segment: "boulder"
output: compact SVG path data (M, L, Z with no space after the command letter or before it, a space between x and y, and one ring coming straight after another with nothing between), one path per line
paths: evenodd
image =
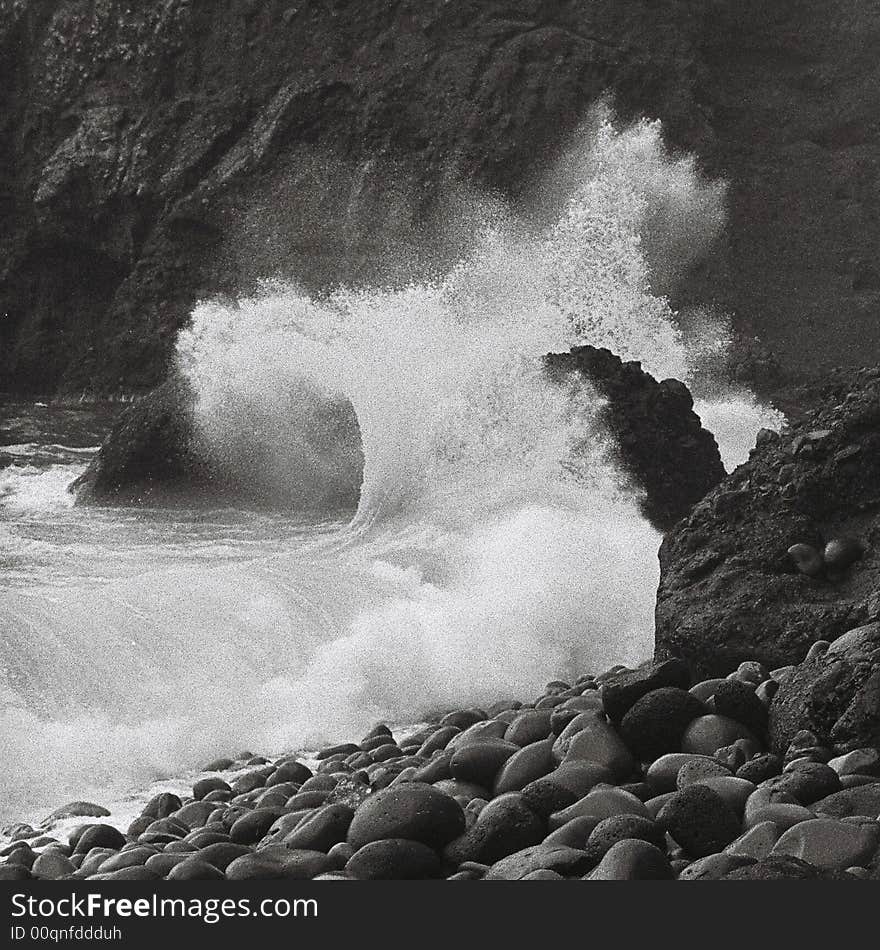
M190 505L199 498L222 499L260 507L307 509L356 507L364 468L359 429L353 409L349 402L315 394L291 407L291 432L284 432L283 463L273 461L280 446L252 437L240 443L230 439L221 446L212 442L197 419L197 395L184 375L175 372L162 384L124 410L89 467L70 487L78 504L165 505L179 503Z

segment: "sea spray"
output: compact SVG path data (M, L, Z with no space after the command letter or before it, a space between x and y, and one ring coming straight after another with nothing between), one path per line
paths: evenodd
M378 719L408 720L445 705L486 702L499 694L534 691L547 679L650 656L659 535L640 516L632 487L610 460L608 436L597 422L601 401L584 378L553 384L542 373L540 356L582 342L606 346L658 376L691 379L695 357L662 294L679 270L718 232L724 189L699 179L692 162L667 156L656 123L643 122L621 132L600 115L588 144L563 161L545 214L522 218L490 201L493 209L459 262L439 277L396 288L339 288L315 298L289 281L274 280L240 302L203 302L178 340L178 367L195 387L200 437L217 458L264 479L268 495L292 478L305 498L324 482L360 478L357 509L335 524L337 508L299 524L288 515L237 512L234 530L225 515L177 511L171 523L150 512L35 512L12 527L63 553L64 571L50 583L9 584L2 592L4 709L0 740L5 806L20 815L63 797L105 797L245 746L271 752L353 734ZM350 407L357 420L358 444L321 422L327 405ZM753 400L744 402L752 433L762 415ZM727 390L722 395L735 417L744 403ZM729 460L738 461L746 440L738 430ZM41 570L51 573L51 550L41 549Z

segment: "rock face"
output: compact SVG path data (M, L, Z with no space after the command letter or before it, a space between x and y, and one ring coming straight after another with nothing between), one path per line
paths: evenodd
M693 411L693 398L684 383L671 379L658 382L635 362L624 363L608 350L585 346L574 348L569 354L553 354L546 359L552 375L562 377L575 371L585 376L607 400L602 419L614 437L623 468L646 493L643 502L644 512L654 524L662 529L669 528L726 475L712 434L702 428L699 418Z
M880 748L880 623L874 622L848 632L833 642L828 650L806 659L784 680L770 707L770 736L775 749L784 750L799 730L806 729L839 754L857 749Z
M656 610L656 650L658 657L681 656L701 675L727 674L739 661L755 657L771 668L801 662L814 640L832 640L854 627L880 618L878 532L880 469L880 370L836 375L814 395L819 407L807 413L780 436L764 432L749 460L711 492L666 537L660 549L661 577ZM825 543L844 536L854 539L862 556L847 566L828 564L832 549ZM802 572L788 550L801 543L827 555L817 576ZM844 687L841 680L834 688L847 692L855 681Z
M322 459L320 478L282 490L261 478L265 467L255 463L242 472L208 444L194 418L195 397L186 382L176 375L125 411L87 471L71 486L80 503L169 503L176 495L188 501L200 493L212 498L226 494L257 503L349 507L356 505L363 471L363 459L357 422L350 404L336 402L314 407L315 424L302 430ZM573 373L585 376L607 400L601 417L614 438L621 465L643 492L643 510L656 526L665 529L686 513L693 504L725 475L713 436L701 427L686 386L672 379L658 383L635 363L625 363L608 351L587 346L546 358L551 376L560 380Z
M862 360L865 346L878 343L877 305L880 298L877 127L879 11L871 4L711 0L661 4L638 0L521 0L363 4L238 0L201 4L185 1L1 0L0 7L0 206L4 223L0 246L0 377L6 390L54 392L148 389L164 379L173 339L196 299L209 294L242 291L256 275L294 272L319 284L330 273L355 274L404 229L429 219L432 200L444 182L458 179L517 196L599 96L610 93L623 119L642 114L662 119L670 145L697 153L707 173L730 180L728 238L682 288L680 302L713 301L798 366Z

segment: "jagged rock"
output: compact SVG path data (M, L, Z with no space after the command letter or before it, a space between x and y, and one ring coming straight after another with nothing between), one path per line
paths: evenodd
M880 617L880 553L876 550L880 476L880 369L835 375L812 390L819 407L808 411L778 438L762 440L748 460L703 499L666 537L660 549L661 577L656 609L656 658L681 657L701 676L728 674L742 659L758 659L771 669L801 662L814 640L831 640L853 627ZM856 537L865 554L842 570L836 564L814 578L800 572L787 550L803 542L821 552L832 538Z
M701 426L700 419L693 411L693 400L687 387L675 379L658 382L635 362L624 363L607 349L581 346L566 354L552 354L546 360L552 374L562 378L575 371L585 376L608 401L603 411L603 420L614 438L623 468L646 494L642 508L654 524L663 529L670 527L725 476L724 470L714 437Z
M815 734L819 741L832 747L838 755L858 749L880 747L880 622L874 622L850 631L833 642L827 651L804 661L780 687L770 707L770 736L775 749L784 752L798 731L806 729Z

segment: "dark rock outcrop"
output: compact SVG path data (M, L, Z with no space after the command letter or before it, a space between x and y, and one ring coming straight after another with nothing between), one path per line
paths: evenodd
M624 363L607 349L581 346L566 354L553 354L547 357L548 368L554 377L561 379L574 372L584 375L607 401L601 417L614 438L622 468L644 492L642 507L648 518L661 529L668 528L687 513L693 505L724 478L725 473L714 437L701 426L700 419L694 412L692 396L684 383L671 379L658 382L635 362Z
M176 375L125 411L86 472L71 486L80 503L167 503L178 497L189 502L195 494L214 499L225 496L256 503L348 507L356 505L363 471L363 459L357 422L350 403L335 401L309 405L313 424L301 427L296 434L311 443L308 455L322 455L318 479L290 480L291 485L267 484L259 459L251 460L245 470L217 451L199 430L194 413L195 398L186 381ZM725 475L712 434L702 429L686 386L672 379L658 383L635 363L625 363L608 351L586 346L546 357L550 376L560 381L574 373L586 377L607 401L600 415L614 439L622 468L642 492L644 513L659 527L665 528L684 515L694 503Z
M656 610L656 652L658 657L681 656L701 675L725 675L742 660L757 659L772 668L802 661L813 641L832 640L854 627L880 617L880 554L877 550L880 504L880 370L867 370L838 375L819 388L820 402L782 434L762 433L750 459L711 492L666 537L660 549L661 577ZM801 572L788 550L802 543L821 553L830 539L852 536L863 556L842 570L825 563L815 577Z
M378 250L429 218L432 201L445 181L461 180L517 196L599 97L608 92L624 120L641 114L662 119L670 145L697 153L708 174L730 181L728 237L680 288L680 303L713 302L798 367L862 361L865 347L880 344L876 312L880 297L877 90L880 14L872 4L693 0L664 5L640 0L517 0L365 4L228 0L203 5L184 0L84 3L79 0L0 0L0 262L0 378L10 390L115 392L152 388L164 378L176 333L197 298L217 292L239 293L257 275L293 272L315 282L369 268Z
M880 748L880 622L874 622L848 632L834 641L828 650L806 659L783 681L770 707L770 736L775 749L784 752L798 731L807 729L838 754L862 748Z
M173 492L180 486L212 488L217 475L199 446L193 427L193 410L194 396L186 383L175 375L162 385L124 410L90 467L70 486L81 502L113 500L123 503L149 500L166 491Z
M259 507L292 507L298 509L353 509L357 504L362 476L363 460L358 426L352 407L348 401L330 400L311 403L296 432L297 445L288 447L288 464L275 474L272 455L285 448L270 444L250 443L245 450L229 453L205 436L195 414L195 396L186 380L174 373L166 382L125 409L86 471L70 487L80 504L191 504L201 499L213 505L227 500Z

